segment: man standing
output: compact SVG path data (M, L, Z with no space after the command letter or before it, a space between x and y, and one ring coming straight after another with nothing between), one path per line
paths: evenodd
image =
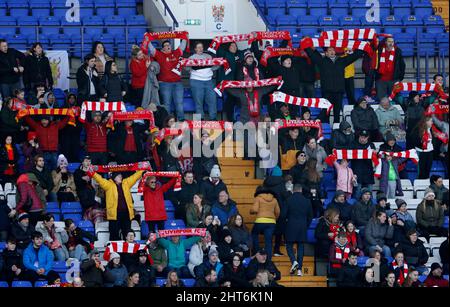
M107 134L106 120L102 121L102 114L99 110L92 113L92 122L85 121L84 125L86 132L86 136L87 150L88 154L91 159L92 164L97 165L104 165L108 164Z
M360 192L362 188L366 187L370 191L372 190L372 186L374 183L374 175L373 164L372 160L368 159L355 159L351 161L353 171L357 178L358 183L354 192L354 196L357 200L360 196ZM357 140L354 143L351 149L362 150L368 150L370 149L375 150L375 147L373 143L369 141L369 132L365 130L360 132Z
M15 89L20 89L20 77L24 70L24 68L21 64L25 59L25 55L13 48L8 48L8 44L6 40L0 38L0 93L4 99L7 97L11 97Z
M376 81L376 88L378 101L382 99L382 98L391 94L393 86L395 83L403 80L405 72L405 63L402 54L401 49L395 46L394 37L387 37L384 42L385 43L380 44L378 51L378 57Z

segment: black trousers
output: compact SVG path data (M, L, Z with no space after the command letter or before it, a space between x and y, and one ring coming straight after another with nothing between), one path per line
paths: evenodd
M127 231L131 229L131 220L130 220L128 211L124 212L117 212L117 220L109 220L109 224L110 240L112 241L125 240ZM119 230L120 230L122 236L122 240L119 235Z
M299 97L306 98L314 98L315 95L314 90L314 82L300 82L299 95Z
M51 270L44 275L40 275L35 272L35 271L28 270L23 274L24 276L24 280L29 280L33 285L37 280L42 279L49 281L53 279L54 280L60 277L58 273L52 270Z
M92 152L87 154L91 157L91 163L94 165L107 165L108 163L108 153L104 152Z
M157 228L157 230L163 230L164 228L165 221L146 221L146 222L148 226L149 232L156 232L156 230L155 225Z
M354 77L350 77L350 78L345 79L345 84L346 96L350 105L354 105L356 104L355 95L355 88Z
M223 108L224 109L227 121L234 122L235 122L234 113L234 108L239 105L238 99L231 95L227 94L225 94L225 96Z
M427 227L417 226L418 230L421 236L425 237L427 240L428 241L429 241L430 235L436 235L440 237L446 237L448 234L448 230L442 227L434 226Z
M419 168L418 179L428 179L430 176L430 172L432 167L433 157L433 153L432 151L430 152L420 152L418 153L419 159Z
M327 99L334 106L333 110L334 116L334 123L339 123L340 121L340 113L342 109L342 107L343 93L339 92L331 92L323 91L322 94L323 98ZM330 122L329 118L331 117L326 115L327 111L328 110L322 109L320 114L319 117L323 123L328 123Z

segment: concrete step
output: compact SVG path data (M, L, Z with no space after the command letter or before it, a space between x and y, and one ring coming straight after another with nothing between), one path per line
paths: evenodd
M286 287L327 287L327 277L325 276L304 276L300 277L296 276L283 276L282 278L278 283Z

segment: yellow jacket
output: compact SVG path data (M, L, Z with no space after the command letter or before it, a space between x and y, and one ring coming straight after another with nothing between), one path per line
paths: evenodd
M347 79L355 76L355 68L354 63L351 64L345 67L345 79ZM348 55L346 52L345 54L340 57L346 57Z
M99 184L101 188L105 191L106 197L106 206L107 220L117 220L118 194L117 187L115 183L112 179L108 180L102 178L99 174L95 173L93 177ZM137 171L136 173L122 181L122 187L129 212L130 220L134 218L134 213L133 202L130 190L134 185L141 177L144 171Z

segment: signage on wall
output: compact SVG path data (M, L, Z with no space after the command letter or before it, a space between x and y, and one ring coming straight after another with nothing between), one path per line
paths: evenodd
M231 3L225 2L212 2L205 4L205 22L206 32L233 32L234 19L233 14L233 7Z

